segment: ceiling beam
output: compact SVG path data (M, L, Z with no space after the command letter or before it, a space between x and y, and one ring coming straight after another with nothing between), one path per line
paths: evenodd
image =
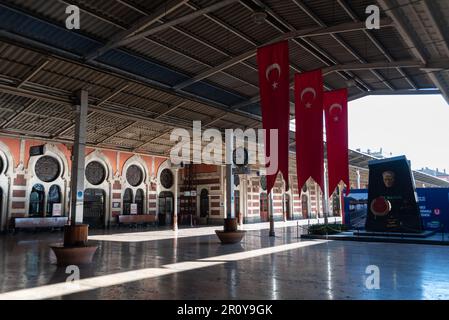
M372 32L366 29L362 29L364 33L368 38L376 47L390 62L394 62L393 57L389 54L384 46L380 42L372 33ZM353 21L356 22L361 21L357 15L348 5L345 0L337 0L338 3ZM399 73L403 76L413 89L419 89L416 85L404 71L400 68L396 68Z
M48 54L52 54L62 60L105 74L108 74L124 80L146 86L152 89L156 89L166 93L192 101L207 105L217 110L226 111L230 111L228 106L220 102L212 100L206 97L184 91L178 91L174 90L168 85L162 83L110 65L96 61L91 62L86 64L82 57L74 53L51 46L38 41L3 30L0 30L0 38L5 42L36 52ZM239 111L233 112L238 115L244 115L255 120L261 120L260 116L255 114ZM41 99L46 100L45 95L35 92ZM64 101L65 97L60 100Z
M128 29L117 33L102 47L86 55L86 60L89 61L95 59L110 50L116 47L120 46L120 42L130 37L134 36L144 29L158 21L160 19L174 11L185 4L189 0L173 0L164 2L149 15L146 15L138 20L137 22Z
M99 106L110 100L116 96L121 93L125 90L130 87L130 83L129 83L124 84L124 85L117 89L112 90L112 93L109 95L105 97L97 103L97 106Z
M315 36L327 34L347 32L358 30L366 27L364 23L345 23L326 28L320 27L316 27L299 30L294 30L283 34L275 38L270 41L260 45L260 46L264 46L285 40ZM252 49L233 57L217 66L210 69L195 76L190 79L178 84L173 87L176 89L181 89L204 79L235 65L257 55L257 48ZM382 21L382 26L391 25L391 20L387 19Z
M206 67L211 68L212 66L208 63L198 60L197 58L180 51L165 44L158 42L154 40L149 37L145 37L141 39L143 40L155 44L195 62L200 64ZM196 36L190 33L175 26L173 26L170 28L202 44L228 57L230 56L229 54L202 39L200 39ZM81 10L96 18L101 20L114 26L125 31L127 28L123 25L112 21L108 18L98 14L91 9L81 4L77 4ZM137 6L126 1L121 1L122 4L126 4L129 8L141 14L148 16L152 14L143 9L138 8ZM228 76L255 88L258 88L258 86L254 84L236 76L230 73L223 72ZM256 70L251 64L244 63L246 67ZM68 4L69 2L65 0L58 0L61 2ZM163 23L165 22L161 19L159 19L158 22ZM193 7L190 3L188 7Z
M440 23L441 20L436 18L435 16L435 12L438 8L435 8L435 1L422 1L421 3L433 26L438 36L442 41L443 46L447 57L449 57L449 46L447 38L446 39L447 34L445 35L443 31L443 28ZM446 31L447 33L447 26L445 26Z
M389 69L393 68L395 69L399 67L405 67L412 68L410 67L423 68L427 66L423 64L417 60L402 60L404 61L387 62L383 61L367 63L352 63L336 65L328 67L322 69L324 75L330 74L330 73L338 71L355 70L362 70L383 69Z
M421 45L417 42L418 37L417 35L413 36L411 28L408 28L405 23L398 10L401 10L398 8L390 8L391 0L377 0L382 9L387 12L387 15L392 19L396 26L396 29L399 33L415 57L419 59L423 64L427 63L425 55ZM427 74L434 83L440 90L447 103L449 104L449 89L444 86L443 82L439 79L439 75L435 73L429 72Z
M292 39L292 41L304 49L315 57L327 66L335 64L339 64L339 62L317 45L310 40L303 36L302 42L297 39ZM263 8L269 15L273 19L278 23L276 24L271 22L268 18L267 22L279 31L284 32L283 28L287 30L294 30L293 26L291 25L261 1L259 0L252 0L259 8ZM343 72L337 72L345 81L352 79L356 81L356 87L361 91L366 91L371 89L364 81L360 79L355 75L350 73L346 74ZM247 6L251 10L255 10L248 6ZM278 25L280 24L282 28ZM363 26L366 28L366 25Z
M353 47L350 46L342 37L337 34L331 34L330 36L336 41L355 58L361 63L367 63L368 61L358 54ZM322 27L327 27L323 20L316 15L313 11L300 0L292 0L295 5L296 5L313 20ZM386 80L380 73L374 70L370 70L383 84L392 90L394 90L393 85Z
M51 62L51 59L47 58L44 58L46 59L42 59L36 66L35 65L32 69L17 85L17 88L19 88L25 84L26 82L30 80L38 73L50 62Z
M142 32L135 34L115 43L114 47L123 46L140 39L164 30L171 27L190 21L199 17L206 13L209 13L220 9L231 4L238 2L240 0L223 0L219 2L192 13L170 21L163 23L163 24Z
M14 115L10 118L6 120L2 123L0 127L2 128L6 128L18 118L22 113L23 112L29 108L30 108L36 105L39 101L39 99L34 99L36 100L32 100L31 103L28 104L23 106L18 110L15 111Z

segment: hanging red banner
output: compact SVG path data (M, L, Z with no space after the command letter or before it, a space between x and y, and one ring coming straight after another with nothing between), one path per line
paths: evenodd
M346 194L348 194L350 186L349 181L348 145L348 130L347 89L341 89L324 93L324 103L326 126L327 154L328 163L329 195L331 195L340 182L341 180L347 185Z
M323 189L323 176L324 172L323 147L323 78L321 70L316 70L295 75L295 107L296 129L296 154L298 185L300 190L310 177Z
M274 154L269 154L272 149L277 153L277 162L274 160L267 164L267 192L269 193L274 185L278 172L281 172L286 183L286 189L288 189L288 172L289 140L289 116L290 112L289 99L289 54L288 41L284 41L257 49L257 60L259 72L259 84L261 100L262 119L263 127L266 131L265 142L265 154L267 159L272 158ZM270 130L278 129L278 137L277 141L271 141L270 136Z

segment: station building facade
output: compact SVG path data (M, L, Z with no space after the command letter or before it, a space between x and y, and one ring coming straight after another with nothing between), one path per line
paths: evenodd
M172 224L175 194L178 194L178 223L183 224L221 224L225 215L225 167L212 165L192 165L182 169L171 168L168 159L163 157L87 147L86 151L85 166L84 221L94 227L106 227L116 224L118 215L154 215L154 221L161 225L168 225ZM36 218L60 216L68 216L70 205L71 146L66 144L5 136L0 136L0 219L2 231L8 230L14 218ZM303 188L298 189L296 175L290 175L290 190L284 192L284 180L279 176L273 190L273 206L275 221L287 220L322 218L323 206L321 190L313 181L309 181ZM240 223L251 223L268 221L268 202L265 177L257 170L247 175L235 176L235 211ZM368 184L368 169L350 165L350 178L351 188L366 188ZM340 216L342 211L342 190L338 189L329 199L329 216ZM36 156L30 156L30 147L45 145L43 154ZM438 187L427 182L419 182L419 186ZM177 173L178 179L173 178ZM289 171L295 172L294 168Z

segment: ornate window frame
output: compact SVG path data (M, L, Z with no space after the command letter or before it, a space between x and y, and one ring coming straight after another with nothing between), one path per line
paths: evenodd
M133 191L133 196L132 203L135 203L135 197L138 189L142 189L144 192L144 203L143 214L148 214L149 210L148 205L148 197L150 185L150 177L148 168L146 163L144 159L138 155L134 155L128 159L123 166L122 171L121 178L122 188L121 192L121 196L122 208L123 206L123 197L126 189L128 188ZM132 186L127 180L126 175L128 168L133 165L138 167L142 170L143 176L142 182L136 186Z
M3 168L1 173L0 171L0 187L2 190L2 197L1 202L2 206L0 209L0 231L4 231L7 227L7 223L10 217L10 212L9 208L11 196L11 187L12 179L14 171L13 164L14 164L12 156L10 150L7 145L0 141L0 157L3 162Z
M25 210L27 217L29 210L29 200L32 189L35 184L40 184L44 186L45 192L44 206L46 209L50 187L54 185L58 185L61 192L62 216L68 216L69 210L69 205L68 196L70 179L69 176L69 165L66 156L62 150L56 144L47 143L44 148L45 152L43 155L30 157L25 171L25 175L28 181L27 185ZM35 170L35 166L38 160L45 156L50 156L54 158L59 162L60 170L58 177L53 182L44 182L37 177Z

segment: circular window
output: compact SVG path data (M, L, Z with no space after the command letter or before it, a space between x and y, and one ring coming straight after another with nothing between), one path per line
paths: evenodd
M140 185L142 183L143 179L143 173L141 168L136 165L131 165L127 170L126 174L126 178L128 182L131 186L136 187Z
M267 189L267 185L266 176L261 176L260 180L260 184L262 189L265 190Z
M106 176L106 172L104 167L102 164L97 161L91 161L86 167L85 175L88 182L93 185L98 185L105 181Z
M57 179L60 174L60 166L58 161L54 158L50 156L44 156L40 158L36 161L35 168L35 172L37 176L41 181L46 182L52 182Z
M160 181L162 185L164 188L169 189L173 186L173 180L174 180L172 172L168 169L164 169L161 173L160 177Z
M3 160L0 156L0 174L2 174L4 170L4 165Z

